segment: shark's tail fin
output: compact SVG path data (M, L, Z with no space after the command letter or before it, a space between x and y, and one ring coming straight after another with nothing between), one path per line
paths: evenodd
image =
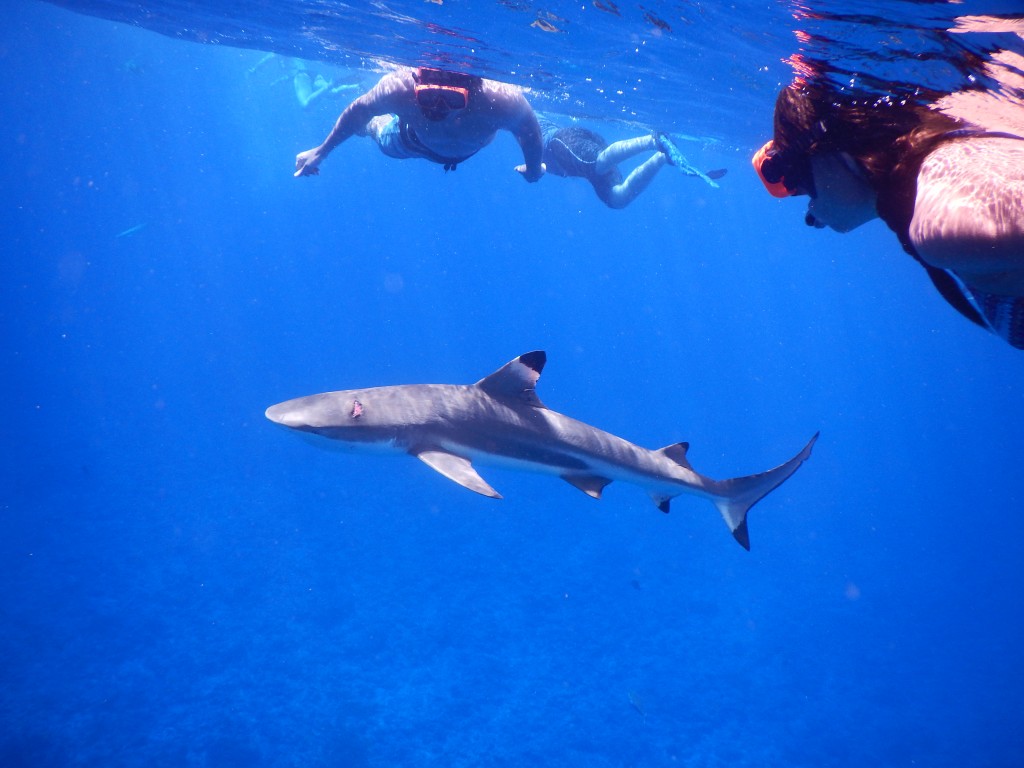
M810 455L818 436L817 432L798 454L780 466L758 474L713 482L711 490L713 495L712 499L736 540L746 549L750 549L746 517L750 508L792 475Z

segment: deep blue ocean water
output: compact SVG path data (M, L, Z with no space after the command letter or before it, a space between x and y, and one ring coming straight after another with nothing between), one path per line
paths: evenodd
M351 93L298 107L283 57L256 70L261 51L197 43L35 2L0 10L2 134L0 332L0 766L950 766L1018 766L1024 758L1024 575L1024 355L958 318L879 221L844 236L803 226L803 203L770 199L750 170L748 156L771 132L771 104L788 71L774 51L785 31L733 56L731 69L705 69L707 110L683 97L657 102L669 129L697 137L683 151L700 168L729 168L719 190L665 168L647 192L624 212L604 208L583 181L552 178L528 186L512 170L521 154L507 134L449 175L429 163L390 161L365 139L334 151L317 178L291 178L295 153L319 143ZM821 429L812 460L750 513L751 552L737 546L710 503L683 496L662 516L638 488L614 483L598 503L554 478L483 468L503 501L475 496L413 460L321 451L263 419L268 404L324 390L414 382L471 383L532 348L549 353L538 394L550 407L652 448L688 439L695 468L716 478L757 472L782 462ZM610 139L636 134L617 107L592 100L580 107ZM331 61L318 66L330 77L374 82ZM738 106L727 79L739 79L746 106ZM553 77L572 84L581 60Z

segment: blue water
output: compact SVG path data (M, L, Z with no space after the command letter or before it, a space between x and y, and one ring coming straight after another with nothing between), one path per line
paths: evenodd
M746 159L770 131L775 81L746 82L751 104L725 125L663 103L675 131L706 137L682 147L697 166L730 169L718 190L666 168L630 209L606 210L582 181L552 178L528 186L513 171L519 148L507 134L449 175L430 163L389 161L368 141L351 140L333 153L317 178L292 179L293 155L321 141L348 96L299 107L277 61L249 76L260 51L190 42L32 2L0 11L2 134L0 332L0 766L1019 766L1024 749L1022 632L1024 356L951 311L880 221L845 236L804 227L802 203L764 195ZM758 472L784 461L821 429L812 460L750 513L751 552L738 547L710 503L684 496L663 516L637 488L613 483L599 503L554 478L483 468L503 501L473 495L414 460L321 451L263 419L268 404L323 390L413 382L470 383L532 348L549 353L538 393L548 406L652 448L688 439L695 468L716 478ZM613 139L633 135L616 109L594 126ZM708 71L710 107L729 72ZM362 82L332 61L322 71ZM752 54L735 71L758 71Z

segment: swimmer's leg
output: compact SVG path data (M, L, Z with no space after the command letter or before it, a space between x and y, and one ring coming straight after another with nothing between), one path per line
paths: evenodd
M647 188L658 172L668 161L664 153L658 152L636 168L621 182L613 186L602 195L602 199L609 207L619 209L624 208L628 205Z
M276 57L277 54L273 53L267 53L254 65L247 70L247 74L252 75L256 73L260 69L268 62Z
M317 75L315 80L311 81L310 76L307 71L303 70L297 72L294 78L294 87L296 96L300 104L304 109L309 107L309 105L331 87L332 83L321 76Z
M614 142L600 152L597 156L595 170L600 175L607 173L621 162L643 152L660 151L654 136L649 135L630 139Z
M313 84L307 71L299 71L294 76L293 80L294 92L299 103L302 108L307 108L314 97L313 92Z

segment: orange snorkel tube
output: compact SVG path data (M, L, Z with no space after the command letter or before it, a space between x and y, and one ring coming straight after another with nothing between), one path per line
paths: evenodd
M769 157L769 153L773 147L773 141L769 140L756 152L752 158L752 164L760 179L767 191L773 196L777 198L785 198L795 194L787 189L784 182L784 178L780 177L776 182L769 181L764 174L762 167L765 162Z

